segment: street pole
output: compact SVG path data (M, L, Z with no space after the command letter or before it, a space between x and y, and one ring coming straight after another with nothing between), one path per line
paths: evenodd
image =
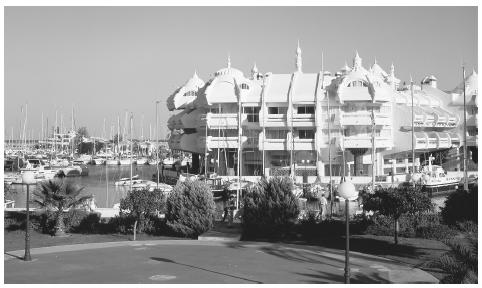
M350 274L349 245L349 200L345 198L346 221L346 240L345 259L345 275L344 273L345 280L345 284L350 284Z
M466 67L462 66L463 72L463 98L464 118L464 145L463 150L464 154L463 154L464 180L464 184L463 188L465 192L468 192L468 183L467 162L467 132L466 113L467 115L466 106L466 95L465 72L465 68Z
M31 261L30 248L30 229L29 210L29 188L30 184L26 183L27 187L26 206L26 223L25 242L25 250L24 261Z
M157 190L159 187L159 146L158 127L158 105L160 101L156 101L156 162L157 180Z

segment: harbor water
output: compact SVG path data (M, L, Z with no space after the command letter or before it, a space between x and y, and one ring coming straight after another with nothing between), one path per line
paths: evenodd
M130 165L122 166L88 165L89 175L81 177L65 177L65 181L73 183L79 187L85 187L80 195L93 195L96 206L100 208L112 208L114 204L119 203L122 198L126 196L129 186L115 186L115 182L122 178L126 178L130 177ZM13 193L13 200L15 200L15 207L20 208L26 207L26 193L27 189L25 185L13 184L9 187ZM133 175L139 175L139 179L148 180L152 180L152 175L156 173L156 166L148 165L133 165ZM35 190L39 189L37 185L31 185L30 188L31 199ZM106 171L108 176L108 184L106 184ZM31 207L36 207L34 203Z

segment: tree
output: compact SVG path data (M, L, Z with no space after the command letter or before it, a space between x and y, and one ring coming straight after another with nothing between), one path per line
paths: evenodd
M461 186L457 191L450 194L445 201L445 205L441 210L441 214L443 218L445 223L452 225L456 224L457 222L470 221L474 221L476 224L478 220L477 214L478 196L478 185L469 185L469 191L465 192Z
M86 204L86 202L92 198L92 195L82 196L80 195L84 187L79 188L72 183L61 180L49 180L40 184L40 189L34 192L35 197L34 202L38 204L42 208L49 210L56 210L54 217L55 221L54 236L60 236L65 235L64 226L64 219L63 215L64 209L74 208L78 206Z
M298 217L300 210L298 203L298 199L293 193L293 181L288 177L273 177L268 180L263 177L256 185L248 190L243 200L243 237L272 237L283 236L289 231L290 227Z
M121 134L115 134L113 139L113 143L116 144L117 144L118 141L121 142L123 141L123 138Z
M363 194L363 209L366 211L372 211L391 218L394 222L395 226L394 233L394 240L395 244L398 244L399 223L399 218L404 214L415 214L421 212L433 210L433 205L428 194L423 192L420 187L406 186L400 186L402 187L390 188L381 188L376 190L373 194L369 193Z
M210 187L203 181L198 181L185 180L187 181L177 183L168 197L166 205L166 224L174 233L181 236L194 238L212 228L215 217L215 205Z
M84 147L86 143L83 143L83 138L88 138L89 136L88 132L86 127L80 127L77 131L74 140L74 144L77 148L79 152L80 153L84 153L86 148Z
M138 190L130 191L125 198L121 199L120 204L120 212L122 215L126 215L135 219L133 227L133 240L136 241L136 235L138 228L138 222L141 229L138 230L143 231L144 226L148 216L153 215L163 210L165 203L165 197L163 193L157 190L151 191L148 189Z
M465 231L462 235L445 240L444 243L452 249L430 264L432 265L430 266L442 269L447 274L441 281L442 283L446 283L476 284L478 280L477 276L478 274L478 239L477 226L475 225L475 229L472 231Z

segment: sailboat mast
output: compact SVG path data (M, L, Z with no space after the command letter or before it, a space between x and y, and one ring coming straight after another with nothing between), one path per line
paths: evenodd
M132 157L133 151L132 146L133 148L132 141L132 121L133 115L131 111L130 119L130 123L129 127L130 133L130 191L132 191L132 172L133 174L132 167Z
M465 68L466 67L462 66L463 74L463 98L464 118L464 138L463 157L464 177L464 191L468 192L468 182L467 163L467 130L466 113L467 115L466 106L466 97Z
M118 157L120 158L119 142L120 134L120 119L118 115L117 119L118 117L117 121L118 119L117 124L117 149Z

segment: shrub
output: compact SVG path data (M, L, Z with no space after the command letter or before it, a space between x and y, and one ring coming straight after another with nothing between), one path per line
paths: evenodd
M78 209L71 209L67 214L64 219L65 219L65 226L67 231L77 233L98 233L99 226L100 220L100 213L92 213L84 210Z
M427 239L442 240L449 238L447 237L452 237L456 235L457 233L458 232L451 228L447 225L438 223L440 224L436 224L427 226L416 227L416 237L421 238Z
M138 190L130 191L125 198L121 199L120 204L120 216L127 216L127 220L133 219L133 227L132 229L135 241L137 231L142 232L147 230L146 225L149 220L151 215L156 215L164 210L165 204L165 195L160 191L150 191L147 189Z
M465 192L463 189L459 189L452 193L448 196L445 202L445 206L442 208L441 212L444 222L450 225L456 224L456 222L471 221L477 223L478 220L477 215L477 200L477 191L478 185L474 185L469 188L469 193Z
M292 226L300 213L297 197L293 193L293 184L290 178L273 177L269 180L262 178L255 187L250 188L243 199L244 208L242 225L243 231L243 238L258 237L265 237L269 238L284 237Z
M184 182L178 182L168 197L166 205L166 226L176 235L184 237L196 238L196 237L212 228L215 216L215 205L211 190L207 184L201 181L195 181L187 180Z

